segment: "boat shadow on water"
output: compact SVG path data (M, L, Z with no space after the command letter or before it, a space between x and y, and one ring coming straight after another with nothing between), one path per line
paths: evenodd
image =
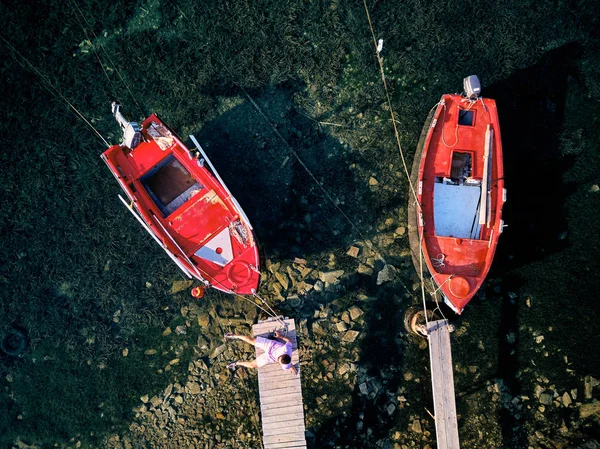
M498 332L499 350L497 362L497 376L511 395L520 395L522 388L518 373L522 368L519 364L519 306L523 303L516 293L526 280L512 270L540 260L565 249L569 245L565 207L567 199L575 190L576 186L563 181L564 174L575 164L575 156L562 154L561 133L563 129L569 84L579 82L577 63L583 48L577 43L570 43L547 52L536 65L517 71L514 75L487 88L485 94L497 102L500 118L504 151L505 186L508 192L508 199L503 211L503 219L507 225L500 240L490 275L501 282L489 290L495 290L493 295L502 299ZM499 415L504 444L510 447L520 447L526 444L527 437L522 430L519 415L504 408Z
M357 240L372 237L371 225L383 208L392 208L370 190L366 182L361 183L353 169L374 165L361 154L346 147L319 127L317 123L292 107L291 95L294 89L281 86L252 96L267 118L269 123L247 99L209 123L198 133L198 138L233 194L242 206L256 230L262 252L275 259L301 258L347 247ZM397 205L401 204L403 198L397 198Z
M561 153L560 134L564 124L568 84L579 81L577 63L582 50L579 44L571 43L547 52L536 65L517 71L514 75L491 86L485 90L486 96L496 99L500 117L504 156L505 185L508 192L508 199L503 211L503 217L507 226L503 232L492 269L492 274L498 274L543 258L568 246L567 231L567 221L564 208L567 197L575 191L575 185L563 183L563 175L575 164L575 156Z

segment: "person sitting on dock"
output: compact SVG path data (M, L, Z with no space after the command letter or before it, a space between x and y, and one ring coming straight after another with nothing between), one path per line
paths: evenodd
M261 367L270 363L279 363L283 370L291 370L292 374L297 374L297 369L292 363L291 359L292 351L292 341L288 338L282 335L279 331L275 331L274 337L282 340L286 343L273 339L261 337L251 337L229 333L225 334L225 339L236 339L241 340L258 348L262 349L265 352L251 362L238 361L230 363L227 368L232 369L237 366L256 369Z

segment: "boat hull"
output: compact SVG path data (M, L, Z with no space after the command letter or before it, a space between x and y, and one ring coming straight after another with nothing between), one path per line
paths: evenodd
M413 254L413 262L418 271L429 271L435 283L434 291L441 291L450 307L457 313L461 313L466 304L472 299L488 274L503 226L502 209L505 199L501 136L495 100L480 98L474 101L459 95L448 94L443 96L426 121L414 161L411 179L415 191L410 193L409 232Z
M195 152L190 151L185 145L162 121L159 117L153 114L141 124L141 141L133 150L124 145L114 145L102 154L102 158L117 180L127 197L126 204L142 225L186 275L224 292L244 295L255 294L260 280L260 266L258 249L252 227L243 211L215 171L208 170L211 163Z

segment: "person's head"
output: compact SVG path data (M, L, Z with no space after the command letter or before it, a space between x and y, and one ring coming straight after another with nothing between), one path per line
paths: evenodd
M278 360L283 370L288 370L292 367L291 360L290 356L288 354L284 354L279 357Z

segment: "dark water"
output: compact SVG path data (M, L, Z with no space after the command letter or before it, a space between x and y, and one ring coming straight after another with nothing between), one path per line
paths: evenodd
M400 267L396 283L376 286L373 278L355 275L355 261L344 254L354 241L377 237L377 226L386 216L403 223L401 208L406 208L406 181L392 175L399 167L362 2L216 2L212 5L182 0L175 2L81 2L82 16L70 3L4 1L5 37L112 142L120 140L109 110L110 100L128 101L132 119L139 110L160 112L177 131L186 126L196 135L254 224L265 255L277 262L305 256L316 269L327 270L330 253L337 255L336 267L348 271L345 296L336 292L312 298L298 316L342 300L336 312L357 302L356 293L365 294L365 334L355 361L380 391L367 398L356 387L327 392L332 398L350 396L350 405L314 427L315 447L329 447L332 440L355 448L368 427L376 439L407 428L411 416L426 416L425 407L431 410L427 352L408 339L400 327L403 310L418 298L405 296L415 276L410 263L398 255L404 243L396 244L387 260ZM600 327L598 323L600 279L600 194L589 189L600 182L598 1L469 3L374 2L374 25L385 40L385 61L409 158L430 105L471 71L482 76L484 96L496 99L501 121L508 200L504 209L506 227L486 286L455 324L468 330L453 342L457 363L478 366L479 378L456 374L458 397L485 390L486 384L501 378L512 395L530 394L539 376L546 376L561 391L581 387L583 375L600 376ZM160 392L174 379L156 371L165 364L145 358L144 350L167 341L159 337L167 325L185 322L179 312L184 301L168 293L177 272L116 200L118 187L98 157L104 145L43 79L3 41L1 180L0 330L22 327L31 336L25 358L0 357L0 443L10 447L18 436L52 445L80 434L93 441L127 428L141 395ZM526 447L526 432L518 428L528 419L501 410L499 447ZM412 408L389 415L384 410L388 393L405 389ZM238 85L246 86L285 141L258 115ZM344 125L335 129L317 124L312 109L301 106L302 100L325 111L324 119ZM562 411L547 417L552 426L572 416ZM222 100L242 100L225 112L215 110ZM597 427L580 425L584 435L598 435ZM532 332L545 336L543 346L532 343ZM484 76L499 77L509 74L488 87ZM405 372L421 379L420 383L405 381ZM380 182L377 190L368 186L371 175ZM293 155L296 151L315 179ZM311 390L305 400L315 406ZM464 12L477 11L477 20ZM104 45L92 48L87 40Z
M567 247L569 241L561 236L568 231L565 203L576 187L573 183L563 180L564 175L574 164L575 156L561 154L560 133L564 126L567 91L569 83L577 83L577 61L583 51L579 44L573 43L548 52L536 65L518 71L512 76L485 89L485 94L496 100L500 116L505 168L505 181L510 200L505 205L503 215L507 227L504 232L494 265L495 272L502 272L546 257Z

